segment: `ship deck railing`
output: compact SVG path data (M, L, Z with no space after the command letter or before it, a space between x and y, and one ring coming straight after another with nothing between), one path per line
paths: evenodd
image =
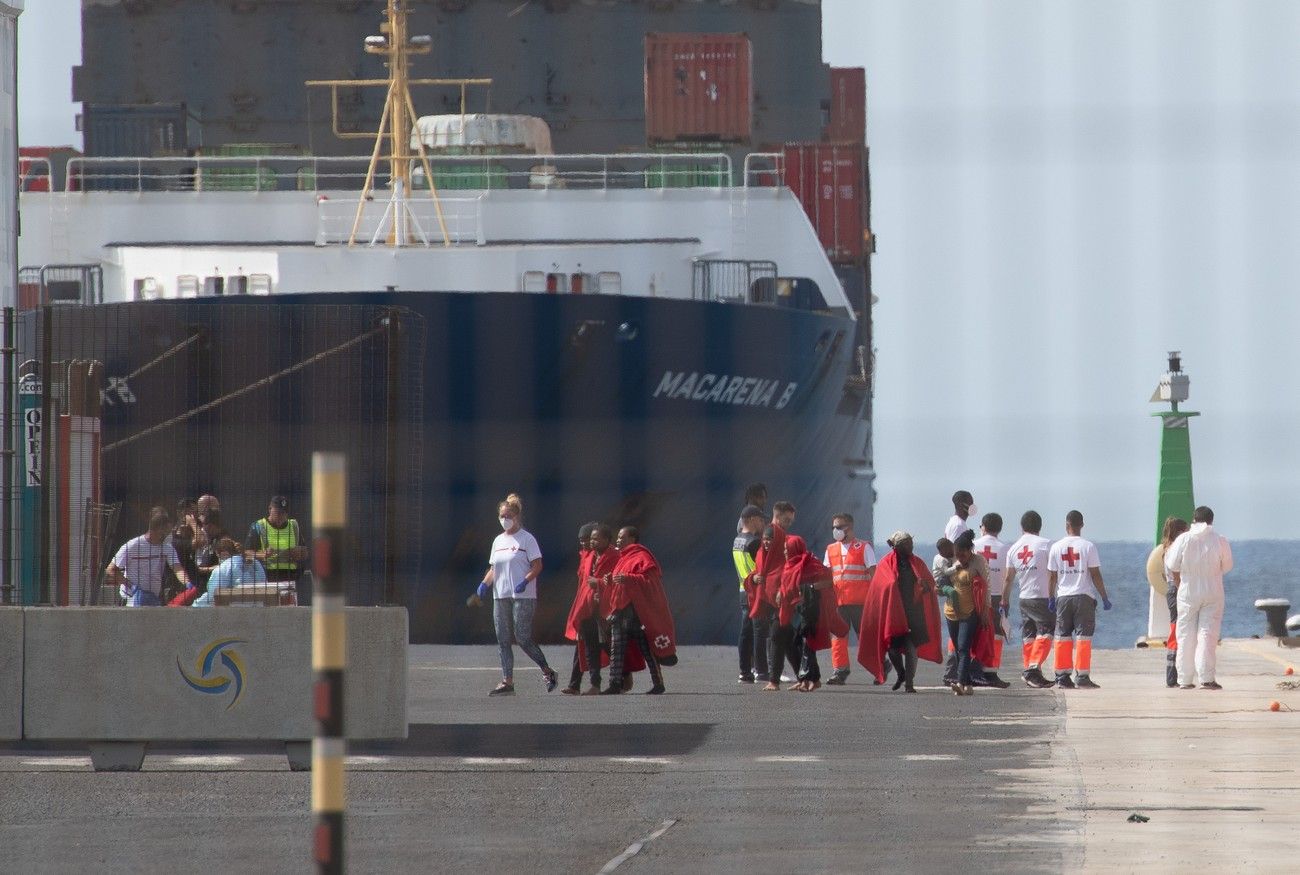
M362 190L370 161L365 156L195 156L159 157L75 157L68 160L62 178L57 178L47 159L25 159L19 191L88 192L320 192ZM730 155L703 151L699 153L633 153L552 155L516 154L429 155L435 186L440 194L458 191L522 190L705 189L719 190L737 187ZM778 155L759 153L747 156L739 188L781 185ZM422 161L412 160L412 189L429 189ZM386 184L387 163L381 161L379 179Z

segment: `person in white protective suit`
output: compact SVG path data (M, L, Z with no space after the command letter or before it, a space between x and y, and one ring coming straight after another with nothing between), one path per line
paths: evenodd
M1216 652L1224 610L1223 576L1233 568L1233 560L1229 542L1212 528L1214 513L1209 507L1201 506L1194 511L1192 527L1173 542L1167 562L1176 591L1177 611L1176 633L1178 683L1182 689L1194 689L1193 676L1197 676L1203 689L1222 690L1215 677Z

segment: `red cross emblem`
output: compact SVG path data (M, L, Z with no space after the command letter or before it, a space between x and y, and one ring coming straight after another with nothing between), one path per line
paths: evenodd
M1016 554L1018 558L1023 565L1028 565L1033 555L1033 551L1027 546L1024 546L1020 552Z
M1075 564L1082 556L1074 551L1072 545L1066 549L1068 550L1061 554L1061 558L1064 560L1073 568Z
M980 555L988 561L990 561L997 557L997 552L992 550L990 546L987 545L981 550Z

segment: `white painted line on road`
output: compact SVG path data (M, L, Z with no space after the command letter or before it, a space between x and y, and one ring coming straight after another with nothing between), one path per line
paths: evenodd
M469 757L465 757L460 761L465 765L525 765L531 762L527 759L523 758Z
M667 765L673 763L672 759L659 757L635 756L624 756L622 757L609 757L610 761L614 762L632 764L650 764Z
M92 767L90 757L68 756L70 757L42 757L30 758L21 760L21 765L36 767L53 767L86 768Z
M225 767L237 765L244 762L244 757L232 755L183 755L170 757L168 761L171 766L214 766Z
M500 672L500 668L496 666L472 667L442 666L434 665L417 665L413 667L416 670L439 671L482 672ZM540 672L540 668L532 667L525 668L521 667L514 670L516 674L528 672Z
M665 834L678 820L674 819L664 820L659 828L638 841L631 844L620 854L610 860L599 870L598 875L608 875L613 872L624 863L641 852L645 845Z
M379 765L389 762L389 757L377 756L356 755L346 757L345 763L347 766L366 765Z
M814 763L823 761L822 757L814 755L777 755L775 756L761 756L755 758L755 762L766 763Z
M959 755L937 754L918 754L914 755L906 755L901 758L907 761L954 761L962 759Z

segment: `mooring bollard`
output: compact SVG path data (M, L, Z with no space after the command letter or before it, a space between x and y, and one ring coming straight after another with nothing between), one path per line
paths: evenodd
M346 520L346 459L342 454L315 452L312 458L313 573L317 582L312 601L313 706L316 728L312 746L311 804L314 817L313 854L319 873L342 873L344 869L344 827L345 797L344 672L346 665L346 633L345 602L340 571L341 550Z

